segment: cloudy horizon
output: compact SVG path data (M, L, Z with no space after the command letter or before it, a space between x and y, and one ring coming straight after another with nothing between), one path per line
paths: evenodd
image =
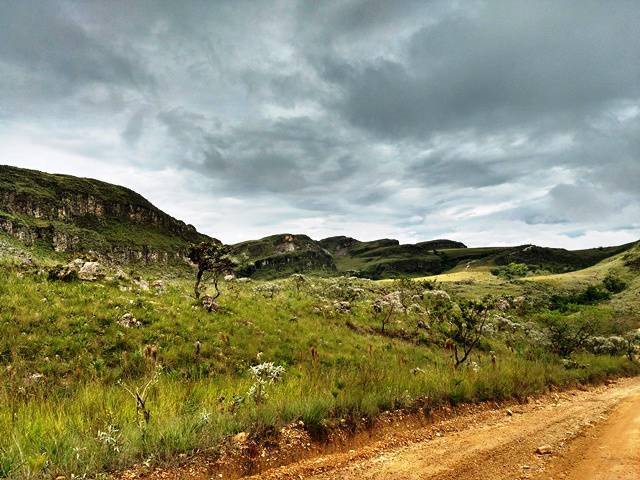
M366 240L390 236L406 243L446 237L471 246L533 244L577 249L630 242L640 239L640 6L637 2L506 1L266 1L35 1L0 2L0 163L98 179L130 187L170 214L229 244L277 233L303 233L317 239L340 234Z

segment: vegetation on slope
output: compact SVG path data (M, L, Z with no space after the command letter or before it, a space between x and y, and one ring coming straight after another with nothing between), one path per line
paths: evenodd
M352 426L385 410L399 408L429 408L441 403L524 397L551 386L601 380L609 375L637 372L638 367L619 350L594 351L594 343L571 347L570 360L562 359L548 339L555 321L591 325L590 335L607 347L611 335L620 336L631 326L618 320L615 299L637 292L637 273L625 266L622 253L615 261L628 286L609 300L591 305L574 305L564 311L549 310L551 298L559 289L542 281L504 280L486 273L498 298L480 342L463 365L454 370L445 325L431 314L434 298L479 298L481 283L451 282L444 284L406 280L377 282L362 279L293 277L280 281L227 282L223 286L219 313L208 313L192 298L192 278L176 277L147 288L147 283L133 279L112 278L93 283L49 281L10 247L2 261L0 327L4 334L0 340L0 476L46 478L58 475L92 475L138 462L160 462L180 453L218 445L224 437L246 430L255 439L300 419L317 436L338 420ZM266 362L285 368L273 384L266 382L257 402L255 369ZM147 385L142 411L129 393ZM637 315L623 320L637 322Z
M468 248L459 242L448 240L436 240L411 244L400 244L397 240L385 239L363 242L347 237L329 237L318 242L321 247L332 253L339 271L373 279L434 275L453 270L494 266L499 267L514 263L523 264L529 273L540 272L557 273L581 269L595 264L603 259L617 254L630 248L631 244L614 247L598 248L576 251L527 245L512 247L490 247Z
M281 234L267 237L257 240L246 241L232 246L232 250L240 263L238 274L242 276L250 276L254 278L270 278L285 277L295 273L307 273L311 272L329 274L337 270L332 256L312 239L305 235Z
M0 228L29 244L40 243L58 251L75 252L93 251L111 255L122 261L132 260L137 257L156 261L160 257L174 257L186 249L190 243L209 239L197 232L195 228L171 217L158 209L140 195L126 188L95 180L63 175L56 175L8 166L0 166Z

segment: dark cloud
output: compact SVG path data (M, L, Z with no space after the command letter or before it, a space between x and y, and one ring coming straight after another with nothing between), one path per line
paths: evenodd
M0 94L5 102L21 101L21 106L29 109L29 103L40 100L45 101L77 94L79 89L100 85L127 89L152 88L153 78L146 72L139 59L132 55L130 50L121 49L110 38L98 38L92 34L90 27L73 20L77 5L54 2L23 1L19 2L1 2L0 8Z
M144 123L145 117L145 109L140 109L132 115L125 128L122 133L122 137L124 141L131 146L134 146L139 140L143 132Z
M409 173L412 178L420 178L425 184L432 185L444 185L464 187L473 187L477 188L498 185L507 181L509 177L490 165L474 161L466 160L441 160L427 158L413 165Z
M239 239L282 230L302 230L321 235L396 236L405 241L451 236L469 243L552 243L574 245L622 241L640 233L640 37L640 9L635 1L599 2L493 0L460 2L440 1L329 0L321 2L186 1L150 0L99 2L26 0L0 3L0 151L5 161L29 166L34 157L49 170L66 171L70 159L88 166L72 170L90 176L97 165L135 171L132 187L156 193L143 180L170 171L176 182L162 182L170 211L218 237Z
M539 126L552 122L556 128L571 127L591 113L613 101L640 96L640 65L637 61L640 17L640 10L635 2L619 2L614 9L602 2L494 2L470 13L460 12L444 19L436 25L423 28L410 37L404 56L396 61L383 58L361 64L344 59L328 58L318 69L343 90L344 96L337 107L352 123L384 136L424 136L436 131L471 128L481 130L513 127L514 125Z

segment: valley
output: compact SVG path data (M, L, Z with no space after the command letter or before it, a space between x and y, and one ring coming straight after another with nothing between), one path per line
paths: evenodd
M441 478L444 474L472 478L508 463L511 474L534 478L540 468L556 468L531 452L537 442L573 445L565 436L570 424L600 417L637 389L637 381L624 379L640 373L638 358L640 343L640 247L639 243L577 251L531 246L474 248L443 238L405 246L394 240L359 241L348 237L332 237L317 241L303 234L281 234L228 246L236 269L219 277L219 297L205 274L201 298L194 298L195 267L185 257L191 246L215 240L162 212L130 190L88 180L3 168L1 172L0 305L0 478L123 478L165 475L205 477L263 475L267 478L383 478ZM381 422L396 416L419 423L420 429L401 427L390 439L374 437ZM504 407L490 408L493 402L523 412L504 422ZM347 448L350 442L369 437L382 442ZM446 428L466 422L468 412L472 427ZM561 392L579 390L576 399Z

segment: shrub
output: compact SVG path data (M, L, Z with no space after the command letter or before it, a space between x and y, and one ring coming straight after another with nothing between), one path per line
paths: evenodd
M587 287L584 292L580 295L579 299L579 303L584 304L593 304L597 303L601 301L608 300L611 296L610 292L606 289L600 286L592 285Z
M498 267L491 269L491 273L497 276L503 276L510 279L519 277L527 275L529 268L527 264L511 262L507 265Z
M548 337L550 341L550 347L551 351L563 357L567 357L577 350L585 346L587 342L596 331L598 326L598 322L597 318L584 316L580 316L576 318L570 318L554 313L544 316L542 320L546 328Z
M586 342L589 349L592 353L597 354L620 355L627 352L627 341L622 336L611 336L607 337L599 336L592 337Z
M626 283L617 276L612 274L608 274L604 279L602 283L606 290L614 294L622 292L626 287Z
M267 394L265 390L267 386L275 383L280 380L286 369L282 366L277 366L272 362L267 362L249 367L254 378L254 382L247 394L251 398L257 403L262 403L267 398Z
M471 301L461 301L456 308L444 309L440 311L440 317L439 330L447 340L447 344L451 345L453 351L456 368L466 361L473 350L479 342L484 330L488 315L488 306L481 302Z

